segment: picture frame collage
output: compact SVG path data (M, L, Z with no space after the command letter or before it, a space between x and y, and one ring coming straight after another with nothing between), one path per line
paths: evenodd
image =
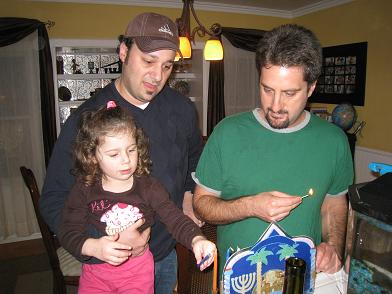
M316 88L308 102L314 102L336 104L347 102L353 105L364 106L364 100L366 77L366 68L367 42L358 43L335 46L323 48L323 63L322 72L317 82Z

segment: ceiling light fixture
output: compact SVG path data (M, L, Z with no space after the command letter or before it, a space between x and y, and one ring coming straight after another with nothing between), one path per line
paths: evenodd
M196 33L201 38L205 36L206 34L210 36L210 38L206 43L204 49L204 56L205 60L223 60L223 47L219 38L222 31L221 25L217 23L213 24L209 30L204 27L199 20L195 12L193 5L194 1L192 0L183 0L183 8L181 17L176 20L177 25L179 29L180 49L183 58L191 58L191 41L195 44L195 37ZM198 25L198 26L193 29L191 33L190 28L190 20L191 12ZM179 58L179 53L176 57L177 61Z

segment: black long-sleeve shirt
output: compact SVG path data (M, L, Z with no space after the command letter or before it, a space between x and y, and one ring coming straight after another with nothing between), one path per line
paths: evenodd
M62 210L66 199L75 181L74 176L70 173L73 166L72 151L80 115L83 111L94 109L105 104L110 100L114 100L117 104L130 110L138 125L144 130L150 141L150 156L153 164L151 175L160 181L168 192L171 199L178 207L182 207L183 196L186 191L191 191L194 187L194 183L190 175L195 169L202 150L202 138L198 126L196 109L190 100L167 86L151 101L146 109L141 109L127 102L118 92L113 81L96 95L89 99L74 111L63 127L55 145L48 167L40 201L40 210L43 217L53 232L57 234ZM163 224L157 218L152 228L150 245L155 261L159 261L168 255L175 246L175 242ZM90 237L101 237L98 232L90 230ZM89 262L94 262L92 258Z

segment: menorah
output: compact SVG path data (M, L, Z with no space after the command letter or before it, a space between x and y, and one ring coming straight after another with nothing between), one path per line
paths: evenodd
M252 272L254 273L246 274L244 274L242 275L231 279L232 284L232 288L235 292L239 293L244 294L253 288L256 280L256 273Z

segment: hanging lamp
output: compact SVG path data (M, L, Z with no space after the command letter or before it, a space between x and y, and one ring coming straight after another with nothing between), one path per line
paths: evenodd
M193 5L194 1L192 0L183 0L183 8L182 12L181 17L176 20L179 31L180 50L184 58L191 58L192 53L191 41L195 44L195 38L196 32L199 37L203 38L206 34L211 37L206 43L204 49L204 56L205 60L223 60L223 47L219 37L222 31L220 24L217 23L213 24L209 30L204 27L199 20L195 12ZM193 29L191 34L190 31L190 20L191 12L198 25L198 26ZM176 59L177 61L179 58L179 54L177 54Z

